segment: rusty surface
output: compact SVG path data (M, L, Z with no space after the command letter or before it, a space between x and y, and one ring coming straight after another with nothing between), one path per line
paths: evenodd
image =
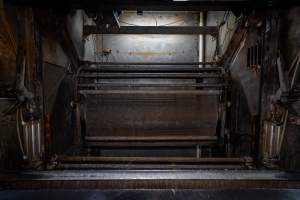
M14 79L15 73L16 51L17 51L15 34L11 26L11 22L9 21L9 17L6 12L8 11L3 7L5 6L1 4L0 11L0 24L1 28L0 31L0 68L1 72L0 77L1 81L10 82Z

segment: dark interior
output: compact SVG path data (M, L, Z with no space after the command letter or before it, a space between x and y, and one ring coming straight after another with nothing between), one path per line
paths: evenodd
M274 189L280 189L280 199L294 199L299 194L300 144L299 70L300 60L300 6L298 1L260 0L199 0L185 1L160 0L142 1L136 0L70 1L0 0L0 183L5 191L0 195L0 199L19 199L24 189L31 189L32 193L26 193L27 198L46 198L46 193L34 193L49 188L60 198L70 194L68 189L108 189L102 193L80 193L86 198L85 194L92 194L102 199L119 199L110 195L111 189L117 189L119 193L137 198L164 198L165 189L189 189L198 190L189 198L196 199L203 194L217 194L211 199L220 199L225 188L225 195L249 193L249 198L260 199ZM140 189L160 189L138 197ZM66 189L66 193L57 193L56 189ZM130 189L135 192L127 193L120 189ZM175 200L186 192L181 190ZM262 193L255 190L265 188ZM243 196L232 196L239 199Z

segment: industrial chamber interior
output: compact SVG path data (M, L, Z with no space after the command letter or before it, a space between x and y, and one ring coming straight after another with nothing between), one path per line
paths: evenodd
M180 27L199 26L203 21L203 13L193 12L161 12L145 11L139 14L131 11L124 11L117 16L120 24L120 32L96 33L90 32L93 26L104 26L101 21L87 17L85 36L88 42L84 46L86 50L81 66L76 73L75 84L78 115L80 133L84 152L89 150L89 155L61 155L60 160L67 163L77 162L81 159L91 163L116 162L119 158L121 163L125 164L137 162L143 164L137 167L146 167L145 162L160 168L175 163L180 166L197 164L202 161L201 157L215 157L225 163L231 159L224 158L226 154L224 141L225 135L226 95L227 83L225 69L213 58L217 51L216 42L218 31L214 26L205 35L209 40L204 44L203 35L198 35L194 32L183 32L179 34L175 31L169 30L162 34L156 27L176 28ZM244 159L234 155L233 164L238 160L238 166ZM220 12L219 17L231 17L228 12ZM203 47L205 46L216 49L207 51ZM131 32L133 26L142 29ZM210 164L210 160L202 160ZM123 34L121 28L125 29ZM149 27L154 27L152 31Z
M9 175L1 174L0 179L7 187L36 188L41 184L46 188L58 187L67 188L181 188L224 187L231 183L232 187L275 188L292 188L299 187L297 176L283 171L296 171L300 168L299 145L299 100L298 71L300 59L298 40L299 25L295 20L299 15L299 8L291 3L282 9L277 1L259 3L251 0L231 1L117 1L70 1L65 3L9 0L1 1L0 59L0 110L2 114L0 126L0 169L11 171Z

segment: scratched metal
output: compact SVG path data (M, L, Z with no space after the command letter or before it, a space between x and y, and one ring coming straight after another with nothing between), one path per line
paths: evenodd
M289 173L280 171L266 170L56 170L54 171L29 171L18 174L18 179L39 180L257 180L272 180L276 181L281 180L300 180L300 176L299 173Z

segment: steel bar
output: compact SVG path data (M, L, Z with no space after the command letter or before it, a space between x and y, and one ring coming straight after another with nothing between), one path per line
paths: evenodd
M215 193L216 188L235 192L236 191L231 189L252 188L261 188L258 190L269 188L273 188L272 193L276 193L284 188L289 188L289 192L293 188L300 188L300 184L299 173L294 173L270 170L205 170L194 169L186 170L176 169L164 170L153 170L154 166L151 170L130 170L122 168L121 170L110 170L106 169L96 170L41 170L17 172L1 173L0 184L3 188L18 189L38 189L47 189L48 192L50 188L63 189L82 189L82 188L97 189L170 189L174 196L174 188L190 189L209 188ZM273 199L287 199L290 195L281 196L279 197L275 195ZM244 192L238 193L244 195L250 193ZM206 195L207 199L211 199L211 195ZM294 200L299 195L294 193ZM228 199L233 199L231 194ZM266 195L262 200L271 195ZM114 199L120 199L119 195ZM232 166L228 164L223 167ZM203 195L197 198L202 199ZM189 194L192 190L187 190ZM222 196L225 192L222 190ZM235 198L239 200L244 198ZM83 195L79 195L81 199ZM217 199L225 199L221 197ZM111 191L116 192L116 190Z
M184 164L178 164L174 165L173 163L168 164L140 164L142 163L136 164L130 164L126 163L124 164L120 163L120 164L116 163L112 164L108 163L89 163L85 164L75 163L59 163L56 167L56 169L63 170L79 170L86 169L84 170L95 169L102 169L100 170L111 169L109 170L115 169L119 170L121 169L126 170L131 169L150 170L148 169L162 170L160 169L167 170L184 170L191 169L195 170L204 169L216 170L217 169L238 170L249 169L249 167L244 165L242 164L244 163L224 164L217 164L219 165L211 164L196 164L198 163L193 164L189 163L188 164L182 163Z
M180 136L86 136L85 139L87 141L186 141L190 140L192 141L197 140L201 140L212 141L217 140L217 136L194 136L182 135Z
M296 171L290 172L288 171L256 169L252 170L213 170L201 170L197 169L191 170L125 170L77 170L73 171L55 170L50 170L18 171L16 175L13 172L9 173L2 173L0 177L9 180L13 181L17 179L29 179L34 180L41 179L49 181L60 180L94 180L98 181L103 180L118 180L116 181L125 180L160 180L158 181L167 180L182 180L218 180L216 181L225 180L253 180L251 181L268 180L274 182L286 180L294 181L299 183L300 179L300 174Z
M103 147L190 147L195 146L200 144L204 146L209 146L216 143L218 141L214 140L197 140L191 141L193 140L187 141L152 141L148 140L150 141L86 141L84 145L90 148L96 147L94 148Z
M90 0L86 1L78 0L74 0L66 2L56 1L58 0L49 1L27 0L10 0L10 2L21 5L26 6L46 8L50 8L66 10L73 9L84 9L89 12L93 11L97 12L104 11L120 10L124 10L159 11L193 11L197 12L202 11L220 11L237 10L252 9L256 7L264 7L268 8L271 6L265 1L260 1L256 3L251 3L247 0L218 0L210 1L212 0L190 1L160 1L154 0L140 1L124 0L120 1L116 0L112 1L100 0L102 1ZM284 5L288 4L286 2Z
M225 157L227 158L219 157L213 157L215 158L209 157L205 158L185 157L110 157L88 156L67 156L61 155L63 156L58 156L58 161L60 162L71 163L76 162L74 163L81 162L79 163L90 162L95 163L99 162L101 163L105 162L118 163L130 162L131 163L135 162L136 163L216 163L214 164L223 163L243 163L252 162L252 159L248 158L243 158L239 157L233 158Z
M113 2L100 3L98 2L97 7L101 10L131 10L154 11L198 11L196 12L203 11L217 11L238 10L248 8L253 6L246 0L221 0L207 1L209 0L199 1L155 1L151 0L145 1L124 1L124 0L114 4ZM94 9L95 5L90 3L85 5Z
M218 27L216 26L185 26L187 27L181 26L127 26L115 27L103 28L93 25L85 25L83 28L84 35L97 34L194 34L198 35L203 34L208 34L214 36L218 35Z
M198 100L196 94L192 97L186 98L186 96L182 95L159 95L161 94L156 95L152 94L154 95L123 95L121 99L120 96L116 95L101 95L101 99L97 100L98 102L101 101L104 105L118 103L116 104L122 103L126 104L131 103L150 103L148 104L155 103L165 103L163 104L170 103L174 103L180 101L180 103L184 103L188 104L190 103L194 103Z
M217 74L212 74L194 73L88 73L84 74L81 74L77 77L82 78L184 78L182 79L191 78L220 78L221 76Z
M146 95L151 94L170 95L219 95L223 92L222 91L216 90L80 90L79 93L82 94L100 95L105 94L114 94L118 95L135 94L141 94Z
M218 73L222 72L223 68L217 67L209 67L201 68L194 66L195 67L187 66L176 66L176 65L171 67L165 66L155 66L157 65L151 66L133 66L135 65L129 66L123 65L119 66L111 65L113 66L103 65L105 66L93 67L85 67L81 69L81 72L196 72L194 73L201 72L211 72Z
M154 84L156 83L151 84L127 83L115 83L113 82L109 83L105 83L99 82L101 83L93 83L87 84L81 83L83 84L78 84L78 87L88 88L93 87L99 87L103 88L108 87L193 87L216 88L220 88L225 86L225 84L211 84L207 83L187 84Z
M165 65L176 66L186 66L184 65L194 66L199 68L199 66L200 65L216 65L219 63L215 62L104 62L86 61L81 61L81 64L84 65L84 64L89 65L112 66L133 66L137 65L138 66L142 65L149 66L157 66L157 65L161 66ZM200 68L201 69L210 69L210 67L203 67L205 68Z

